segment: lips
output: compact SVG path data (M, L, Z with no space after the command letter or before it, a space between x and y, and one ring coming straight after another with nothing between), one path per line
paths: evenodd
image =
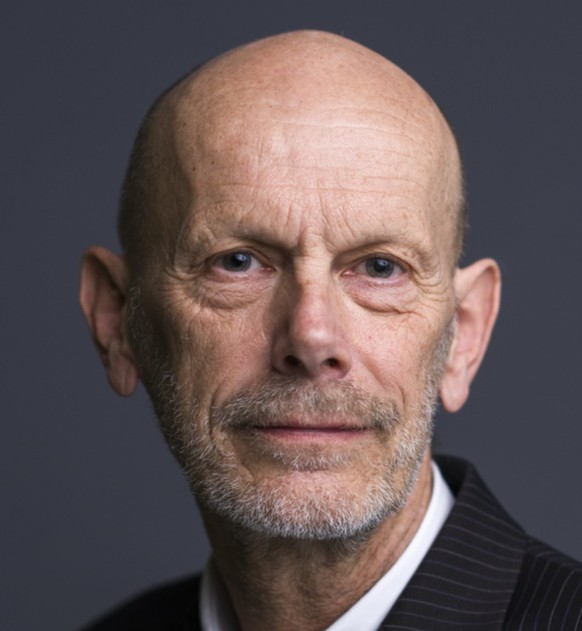
M253 428L261 430L274 429L303 431L340 432L360 431L370 429L358 420L333 417L323 417L313 415L302 418L288 418L270 419L263 422L254 423Z
M395 402L390 399L380 399L348 382L308 383L273 378L256 389L241 390L210 410L210 422L212 426L225 430L239 431L248 435L253 433L266 435L266 430L282 428L280 433L313 432L323 437L327 429L333 432L329 435L357 436L365 433L390 431L401 419L401 414Z
M349 440L361 437L369 431L362 427L343 425L273 425L258 427L254 428L257 433L263 437L277 440L298 441L328 441Z

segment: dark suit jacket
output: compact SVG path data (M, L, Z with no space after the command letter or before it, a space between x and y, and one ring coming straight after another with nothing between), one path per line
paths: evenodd
M419 631L461 630L466 631L582 631L582 565L527 535L508 515L489 491L473 467L465 461L448 457L438 457L437 461L456 499L452 512L422 563L381 626L382 630ZM198 610L199 577L195 577L149 592L126 605L86 631L199 631Z

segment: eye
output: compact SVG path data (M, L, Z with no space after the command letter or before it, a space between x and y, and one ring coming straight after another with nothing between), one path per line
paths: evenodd
M262 267L259 261L253 256L247 252L241 251L234 251L220 256L215 259L214 264L229 272L245 272L260 268Z
M357 267L353 270L359 273L364 273L373 278L388 278L402 270L401 267L394 261L385 257L369 257L356 266Z

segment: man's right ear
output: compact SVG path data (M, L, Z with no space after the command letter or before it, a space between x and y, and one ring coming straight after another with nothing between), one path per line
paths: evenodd
M107 372L109 383L117 393L123 396L129 396L135 391L138 380L138 373L128 339L126 323L128 303L129 275L124 259L118 255L104 248L92 247L83 256L81 271L80 304L94 341Z

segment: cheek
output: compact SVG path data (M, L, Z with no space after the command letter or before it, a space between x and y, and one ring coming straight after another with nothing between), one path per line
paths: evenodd
M357 364L361 365L367 375L371 375L383 395L395 398L404 407L414 403L424 390L425 385L438 335L436 329L418 314L395 314L384 317L368 314L352 319L355 333L354 345Z
M252 317L231 311L219 312L199 308L196 313L184 308L176 317L171 327L172 333L171 343L172 364L177 372L179 381L186 390L193 391L201 401L206 401L206 406L219 403L232 394L256 381L258 376L263 374L268 364L267 348L260 317Z

